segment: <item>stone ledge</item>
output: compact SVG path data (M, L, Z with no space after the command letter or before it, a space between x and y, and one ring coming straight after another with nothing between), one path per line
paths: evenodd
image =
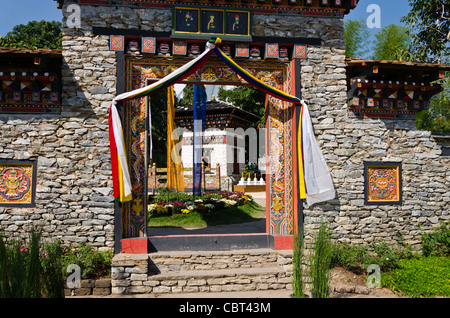
M182 271L174 273L168 273L153 275L148 277L146 281L157 281L187 279L206 279L213 278L232 277L247 276L270 275L275 275L285 273L285 271L279 268L246 268L244 269L234 269L214 270L192 271Z
M112 287L111 280L110 278L101 278L103 279L92 280L94 279L81 280L80 284L80 288L69 288L65 285L64 291L66 296L86 296L91 295L104 296L111 295L111 291Z

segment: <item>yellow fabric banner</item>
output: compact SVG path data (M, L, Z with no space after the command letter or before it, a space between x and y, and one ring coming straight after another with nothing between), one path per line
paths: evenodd
M119 161L118 167L119 171L118 176L119 174L120 195L119 200L121 201L119 202L124 202L131 201L132 199L132 194L125 195L124 186L123 174L122 169L122 163L118 157L118 163Z
M167 185L169 190L184 191L184 178L182 169L181 158L179 154L181 149L175 145L179 145L178 134L175 130L175 119L174 96L173 85L168 87L168 114L167 121L168 119L167 130Z
M299 117L298 130L298 161L299 181L300 195L300 199L306 199L306 190L304 172L303 158L302 131L302 125L303 107L302 105L301 112Z

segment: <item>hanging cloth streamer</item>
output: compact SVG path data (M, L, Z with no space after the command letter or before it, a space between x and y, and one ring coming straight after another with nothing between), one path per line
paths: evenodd
M247 71L241 67L221 50L215 46L214 51L228 66L248 83L254 87L266 93L267 94L284 101L288 102L297 103L297 104L302 102L302 100L296 97L270 86L256 78Z
M131 190L131 181L127 163L126 150L125 152L123 137L123 131L119 115L115 106L113 103L110 108L108 122L109 120L109 132L110 140L111 160L112 170L114 189L113 187L114 197L122 202L130 201L132 199Z
M115 199L124 202L128 201L132 199L131 184L131 180L125 155L125 145L123 139L123 132L121 123L118 115L116 106L118 101L126 101L152 95L173 85L183 80L191 75L201 68L213 52L216 43L220 43L220 39L211 39L207 44L207 49L200 55L196 58L153 84L128 92L119 95L115 97L111 104L109 113L110 145L114 194ZM119 166L119 159L114 158L116 153L120 153L122 160L123 160ZM120 137L116 136L119 134L118 128L120 128ZM151 122L151 117L148 121ZM114 131L113 127L117 128Z
M184 191L184 178L182 170L181 158L179 154L179 135L176 129L175 124L175 110L174 91L173 86L169 86L168 91L168 111L167 138L167 186L169 190Z
M270 86L254 77L221 51L216 45L222 42L219 38L211 38L207 44L207 49L198 57L156 82L145 87L119 95L113 100L110 109L110 143L113 174L114 196L123 200L131 200L131 182L126 160L122 129L116 107L117 101L125 101L151 95L185 79L201 68L214 51L230 68L251 85L276 98L296 104L301 103L302 107L301 125L299 127L299 157L302 161L303 175L300 179L303 184L303 193L309 205L334 199L335 192L330 173L314 135L310 116L306 104L300 99Z
M302 102L301 127L301 144L299 156L303 159L304 185L304 191L306 191L306 200L308 205L312 205L334 199L336 195L331 175L323 155L315 137L311 119L308 108L305 102Z
M206 98L207 100L206 91L204 85L199 85L195 84L194 87L194 96L193 127L193 196L201 196L202 176L202 167L203 145L203 134L205 130L206 124Z
M299 188L300 199L306 199L307 195L306 194L306 190L304 172L303 154L302 129L302 121L303 111L306 109L303 107L301 107L298 125L297 126L298 130L297 135L298 148L297 146L298 158Z

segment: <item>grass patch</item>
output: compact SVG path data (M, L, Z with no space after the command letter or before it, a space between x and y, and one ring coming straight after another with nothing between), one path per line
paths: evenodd
M253 201L249 201L248 203L243 205L230 207L205 213L205 212L194 211L187 214L159 215L155 215L149 218L148 227L170 227L193 228L201 228L209 226L235 224L250 222L258 220L265 217L265 208Z
M383 241L379 242L373 242L368 245L362 245L347 243L334 244L332 256L331 267L341 266L348 270L357 274L365 274L368 265L374 264L380 266L382 287L390 289L406 297L434 297L439 296L450 297L450 223L447 222L427 233L422 233L420 250L414 249L400 238L396 245L389 245Z
M432 297L441 296L450 297L450 259L447 257L419 257L421 258L406 259L402 260L397 263L397 268L387 273L383 273L381 278L382 286L398 292L404 296L417 298L420 297Z
M335 244L332 253L331 266L334 267L342 266L348 270L357 274L361 274L365 272L368 265L375 264L379 266L381 270L385 272L396 267L398 261L412 258L414 254L411 247L405 244L399 243L396 245L388 245L384 240L379 242L374 242L369 245L359 245L347 243Z

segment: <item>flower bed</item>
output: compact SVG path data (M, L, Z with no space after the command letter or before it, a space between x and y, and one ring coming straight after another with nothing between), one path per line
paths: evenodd
M171 192L166 196L170 199L165 201L157 201L165 195L160 195L155 197L156 201L148 206L148 213L149 217L164 215L189 214L193 212L210 213L234 206L240 206L252 201L254 200L250 195L240 192L208 191L195 199L191 196L185 194L181 195L175 193L171 195Z

